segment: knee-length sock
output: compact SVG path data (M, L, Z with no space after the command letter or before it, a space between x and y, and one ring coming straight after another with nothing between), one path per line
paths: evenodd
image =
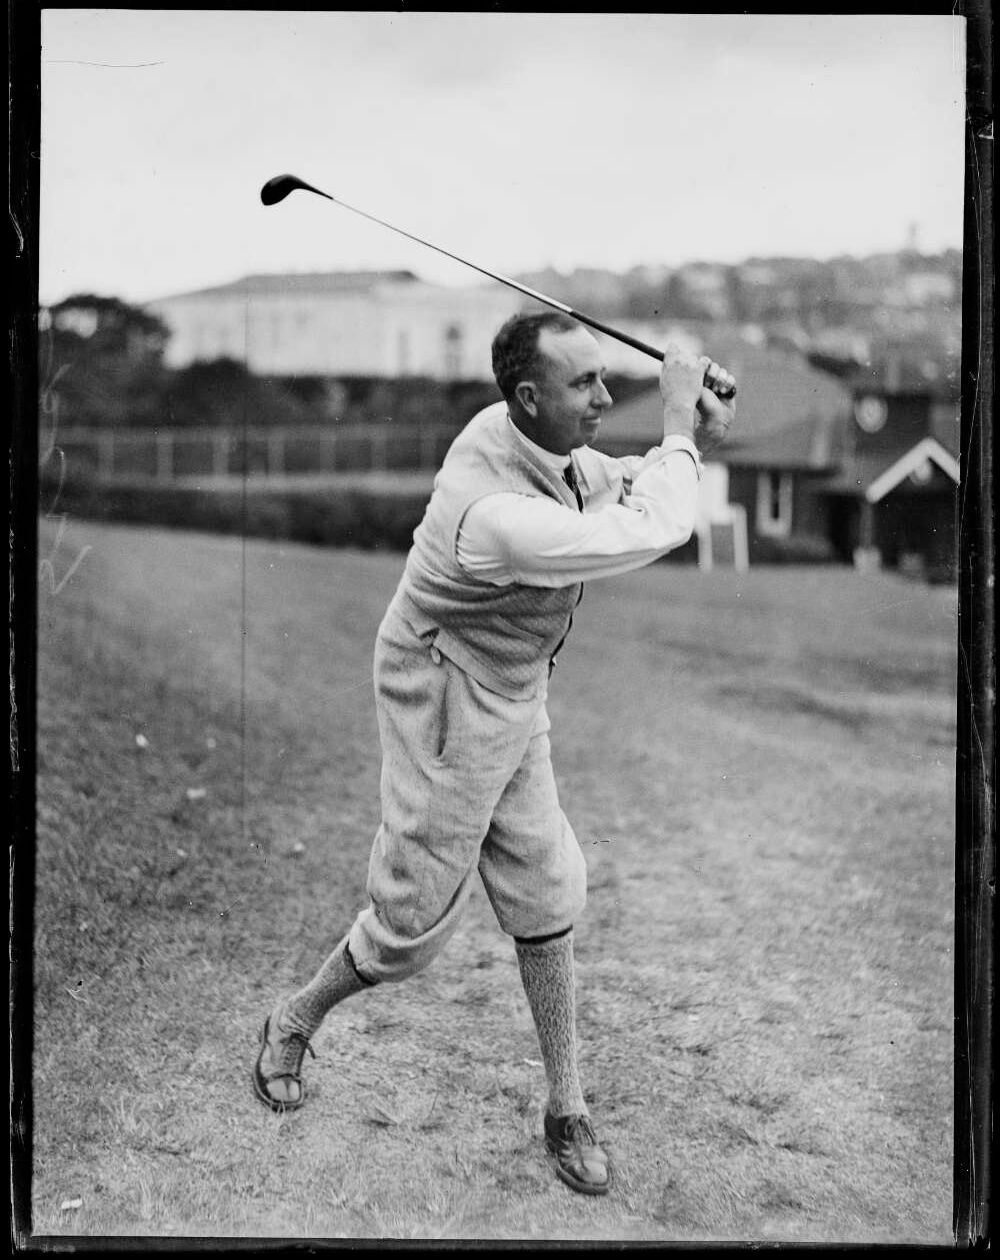
M579 1079L577 1057L573 946L573 930L557 937L539 941L515 940L515 947L522 981L534 1021L549 1087L549 1112L554 1116L588 1114Z
M349 996L371 986L369 982L362 979L355 969L345 937L336 947L309 982L284 1002L277 1021L285 1032L297 1032L308 1040L317 1032L326 1014L336 1005Z

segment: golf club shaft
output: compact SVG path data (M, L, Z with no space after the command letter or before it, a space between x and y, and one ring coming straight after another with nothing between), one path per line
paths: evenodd
M457 255L450 251L425 239L419 237L372 214L311 186L311 190L352 212L438 252L524 294L615 336L623 336L574 311L567 305L540 293L518 281ZM641 343L632 342L639 348L644 348L662 361L662 354L650 347L643 347Z
M274 204L266 195L270 187L279 185L283 180L289 181L288 192L293 188L301 188L332 201L339 206L456 261L543 304L554 308L588 326L661 362L664 360L664 353L655 347L604 323L509 277L471 261L369 213L295 177L279 176L270 181L262 191L262 200L267 204ZM724 394L713 385L712 389L722 397L729 398L735 396L735 389ZM288 194L282 190L278 199Z

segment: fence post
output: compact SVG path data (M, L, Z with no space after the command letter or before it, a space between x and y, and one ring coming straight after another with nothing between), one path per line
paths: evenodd
M103 479L112 478L114 471L114 432L105 430L98 435L98 464L99 474Z
M734 566L737 572L744 573L749 570L749 559L748 532L745 506L736 504L730 506L733 534Z
M155 435L156 439L156 479L161 482L170 480L173 472L173 439L171 434L157 430Z
M384 426L371 431L371 462L373 471L385 471L387 464L387 434Z
M283 431L272 431L267 434L267 456L266 475L271 476L276 472L284 474L284 464L285 444Z
M228 474L229 468L228 456L229 452L229 433L216 431L212 437L212 472L214 476L223 476Z

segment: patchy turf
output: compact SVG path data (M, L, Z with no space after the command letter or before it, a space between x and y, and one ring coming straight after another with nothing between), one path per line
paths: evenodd
M75 523L60 541L39 602L39 783L36 996L34 1227L36 1234L384 1239L950 1241L955 591L837 569L758 569L744 576L663 565L589 588L552 683L553 744L563 800L590 863L590 905L577 930L581 1055L590 1107L616 1166L616 1189L604 1200L575 1196L554 1178L540 1141L544 1078L511 947L479 894L445 954L416 979L355 997L328 1018L308 1067L309 1106L282 1118L255 1103L248 1083L259 1027L276 994L306 978L362 905L368 849L377 820L378 752L370 683L372 637L401 569L401 556L356 553ZM55 532L45 523L41 555L51 556Z

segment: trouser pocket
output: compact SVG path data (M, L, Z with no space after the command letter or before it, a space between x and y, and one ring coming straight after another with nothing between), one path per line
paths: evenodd
M444 674L438 716L437 745L435 755L439 760L443 760L447 751L451 724L450 704L454 689L451 671L446 662L442 659L440 666Z
M454 672L456 668L433 643L428 651L434 667L437 683L436 687L438 702L436 707L433 752L437 761L445 761L449 748L449 742L456 725L455 715L453 711L457 700Z

